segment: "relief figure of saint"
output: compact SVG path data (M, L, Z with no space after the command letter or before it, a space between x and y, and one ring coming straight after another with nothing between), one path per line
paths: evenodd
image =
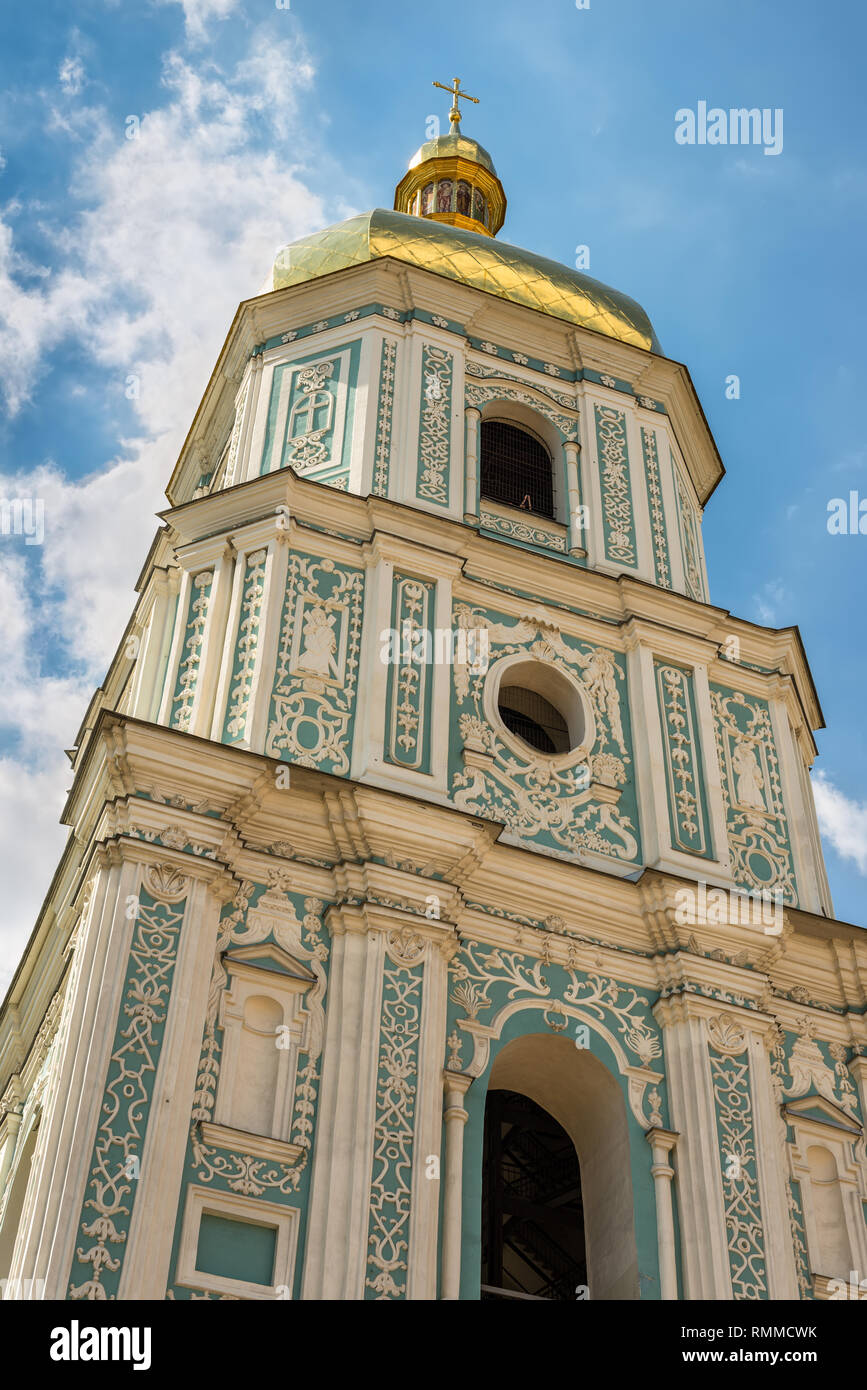
M335 613L327 613L324 608L318 606L308 609L304 619L303 646L300 658L300 664L304 669L315 672L320 676L329 677L332 673L333 658L337 648L337 640L334 629L336 618Z
M739 805L751 807L763 811L767 809L762 790L763 780L754 748L747 743L738 741L732 752L732 762L736 777L736 799Z

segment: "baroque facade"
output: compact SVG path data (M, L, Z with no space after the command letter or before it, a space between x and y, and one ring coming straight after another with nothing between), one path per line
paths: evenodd
M489 155L461 132L453 110L450 134L424 145L398 187L395 203L285 248L263 292L240 306L168 487L169 504L140 578L134 615L75 741L67 848L0 1016L0 1271L8 1297L60 1299L478 1299L480 1295L604 1299L817 1299L867 1278L867 947L862 931L834 920L809 782L821 712L797 631L756 627L709 600L701 513L724 471L686 368L664 356L641 307L586 276L495 240L506 200ZM496 485L489 426L550 467L544 506ZM568 1234L541 1213L554 1158L573 1185ZM382 660L387 631L432 658ZM516 1123L490 1121L493 1096Z

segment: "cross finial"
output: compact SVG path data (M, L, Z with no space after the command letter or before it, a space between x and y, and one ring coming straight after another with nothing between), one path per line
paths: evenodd
M448 86L435 81L432 85L452 94L453 102L449 115L450 123L460 127L461 113L458 103L461 98L478 105L479 99L471 96L460 88L460 79L456 77L452 85Z

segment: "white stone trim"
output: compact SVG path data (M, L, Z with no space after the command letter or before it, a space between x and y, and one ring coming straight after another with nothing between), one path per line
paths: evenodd
M246 1300L265 1300L286 1297L280 1290L285 1290L292 1296L300 1219L300 1209L249 1197L237 1196L205 1187L189 1186L187 1195L178 1260L177 1284ZM270 1286L266 1286L200 1271L195 1267L201 1218L205 1212L230 1219L275 1228L277 1232L273 1280Z
M372 1169L385 936L350 919L347 931L332 908L332 954L321 1088L310 1192L302 1299L363 1299L367 1266L370 1187Z
M221 903L202 879L190 879L173 978L165 1030L151 1102L134 1206L124 1250L124 1258L117 1298L165 1299L174 1235L174 1219L153 1220L156 1211L176 1214L183 1187L185 1157L190 1120L190 1103L195 1087L213 960L213 949ZM217 866L210 864L210 873L217 874Z
M810 823L804 799L804 788L797 772L796 762L800 760L798 752L793 746L793 736L785 705L777 698L769 698L768 702L773 736L780 765L782 798L798 894L798 906L805 911L822 912L822 903L816 871Z

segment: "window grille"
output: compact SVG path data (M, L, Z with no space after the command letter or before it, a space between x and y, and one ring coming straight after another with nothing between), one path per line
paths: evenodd
M481 421L481 493L482 497L554 519L552 463L548 452L542 443L526 430L502 421Z

